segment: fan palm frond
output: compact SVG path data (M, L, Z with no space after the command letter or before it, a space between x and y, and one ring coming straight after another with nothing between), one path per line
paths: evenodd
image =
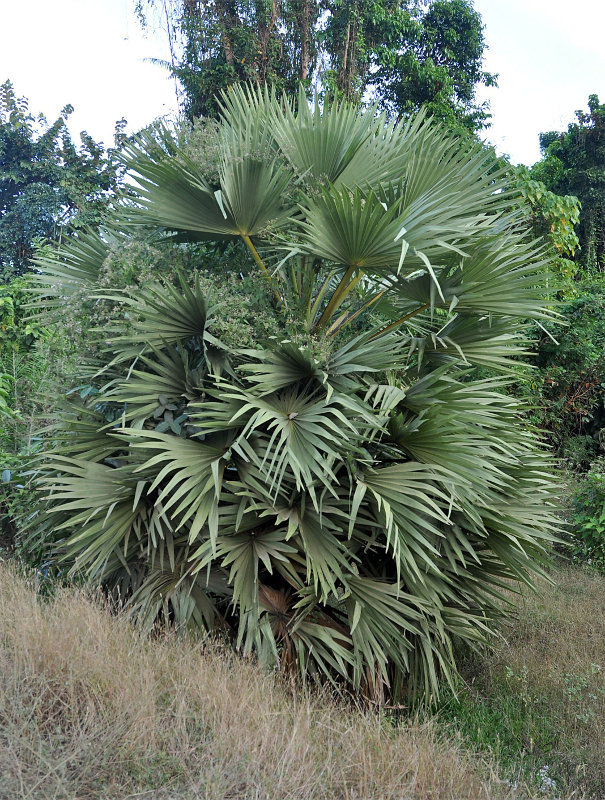
M275 139L281 150L300 178L312 181L335 183L367 140L374 134L375 126L373 109L362 112L351 104L336 102L322 110L317 96L310 107L301 86L299 93L296 113L288 102L281 115L275 115L274 128Z

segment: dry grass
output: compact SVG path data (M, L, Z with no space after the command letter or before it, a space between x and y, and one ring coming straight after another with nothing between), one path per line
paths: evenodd
M544 681L544 685L550 685L553 678L560 683L560 676L568 672L578 674L586 670L587 665L600 663L605 673L605 577L593 571L584 570L573 565L557 569L552 575L553 583L540 582L536 593L525 590L518 605L518 618L510 625L507 637L509 658L513 657L517 664L530 662L535 672L535 679ZM602 686L605 675L601 674L599 682Z
M408 725L398 729L377 715L354 709L325 695L304 695L288 692L276 678L214 646L195 646L170 636L154 641L142 640L124 618L115 617L80 591L60 591L51 600L40 602L33 586L0 563L0 664L3 679L0 688L0 797L4 800L68 800L146 798L156 800L273 798L277 800L365 799L476 800L509 796L485 764L466 756L458 744L441 736L434 723Z

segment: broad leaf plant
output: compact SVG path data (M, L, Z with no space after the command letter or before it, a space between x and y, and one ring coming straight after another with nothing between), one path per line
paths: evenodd
M97 390L56 424L41 466L42 501L30 533L62 567L120 594L147 627L160 622L220 634L263 662L358 691L375 700L435 697L441 679L455 675L454 644L485 642L502 612L501 589L536 575L552 537L553 515L549 457L505 386L525 354L525 324L551 318L545 293L550 256L529 236L495 156L482 145L458 138L424 115L397 122L345 103L308 104L302 93L297 105L263 90L235 88L223 97L221 119L215 131L217 162L213 177L166 128L144 133L126 151L127 166L138 187L138 202L117 210L104 232L81 234L38 262L40 303L59 306L76 291L113 299L123 311L112 331L99 331L103 356L86 377ZM192 270L142 290L112 292L99 286L100 269L114 245L142 232L160 242L224 242L247 249L251 269L264 276L280 334L235 347L220 340L221 308ZM212 270L212 246L204 251L199 269Z

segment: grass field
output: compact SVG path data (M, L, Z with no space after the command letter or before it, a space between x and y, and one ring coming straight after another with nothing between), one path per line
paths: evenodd
M275 675L262 672L255 663L234 657L219 646L197 644L168 635L152 640L142 639L125 618L115 616L80 590L60 590L50 599L40 600L33 585L6 564L0 564L0 793L1 800L109 800L141 799L276 800L465 800L536 797L568 798L579 785L603 786L603 765L597 757L604 740L602 674L590 665L603 664L605 580L562 570L557 588L542 587L539 596L523 595L518 619L506 633L508 640L492 656L464 664L470 687L443 704L438 718L396 724L387 715L356 708L323 692L295 693ZM535 788L528 792L521 786L527 777ZM497 775L510 776L508 784Z
M513 780L521 778L543 787L552 798L567 795L605 798L605 577L578 568L562 567L552 572L553 584L541 582L536 593L525 591L515 601L516 615L503 630L504 637L491 653L470 659L461 666L467 685L457 696L443 701L439 717L461 731L470 745L494 754L502 772Z

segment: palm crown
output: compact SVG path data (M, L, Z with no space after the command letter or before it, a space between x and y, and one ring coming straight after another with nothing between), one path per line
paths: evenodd
M482 641L500 611L499 592L508 578L529 580L550 537L552 489L539 443L502 387L524 350L524 321L549 317L541 292L549 259L527 235L492 154L479 144L461 141L422 116L398 124L345 104L309 107L301 95L297 108L265 91L235 89L224 97L222 118L216 131L217 175L212 176L166 129L142 135L124 156L139 187L138 203L115 214L113 233L82 235L40 263L40 294L55 304L82 287L99 297L98 272L115 243L138 228L172 241L232 240L248 247L251 266L266 277L279 335L241 347L228 346L220 339L220 309L194 275L117 297L127 313L105 344L105 364L95 379L101 395L61 420L41 468L47 495L32 534L52 548L53 557L126 594L133 609L150 625L160 617L188 627L225 631L239 647L305 675L317 674L379 696L436 692L439 673L453 674L453 640ZM491 378L474 378L475 366L489 367Z

